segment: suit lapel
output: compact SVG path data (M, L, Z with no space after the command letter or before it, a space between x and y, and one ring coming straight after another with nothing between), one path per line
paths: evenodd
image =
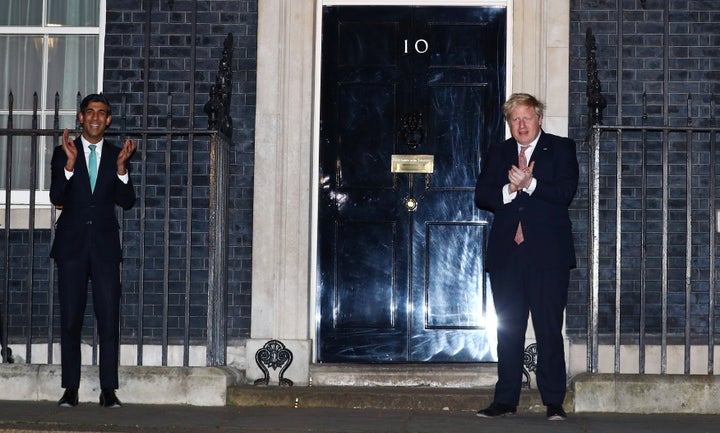
M100 160L95 188L96 191L105 183L110 175L115 173L114 165L116 157L115 148L105 140L100 156ZM83 146L81 139L77 138L74 142L78 152L75 169L77 170L74 176L81 176L77 179L85 184L89 193L93 194L90 187L89 174Z
M95 190L97 191L99 187L107 182L108 176L116 171L112 168L114 161L114 154L113 149L109 143L106 140L103 145L98 171L98 177L96 182L96 186Z
M74 141L77 151L77 155L75 167L76 172L75 172L74 176L79 176L76 180L82 183L87 189L88 193L92 193L90 188L89 175L84 149L81 138L79 137Z
M540 178L541 179L553 172L553 142L547 134L543 131L532 155L530 161L535 161L535 164L533 172L536 178Z
M551 155L551 151L552 141L548 139L547 134L541 131L540 137L538 141L531 157L528 163L530 163L533 161L542 161L549 155Z
M508 170L512 164L518 166L518 145L517 141L513 138L508 141L509 145L505 148L506 155L505 157L508 162Z

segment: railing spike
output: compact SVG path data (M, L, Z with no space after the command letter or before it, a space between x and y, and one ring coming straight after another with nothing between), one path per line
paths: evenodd
M607 105L605 98L601 95L601 84L598 75L596 56L596 45L595 38L590 27L586 32L586 41L585 45L586 49L587 81L587 87L586 92L588 99L588 105L590 109L590 127L602 124L602 112Z

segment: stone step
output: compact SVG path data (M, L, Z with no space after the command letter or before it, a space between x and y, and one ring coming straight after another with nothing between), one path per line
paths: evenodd
M474 411L485 408L492 400L494 390L488 387L478 388L447 388L425 387L385 386L265 386L240 385L229 387L227 393L227 404L231 406L246 407L283 407L367 409L426 410ZM542 412L546 409L542 404L538 391L534 389L523 389L518 410L522 412ZM572 411L573 403L573 393L569 389L565 404L566 410Z
M492 363L461 364L311 364L309 372L309 385L279 386L279 374L271 370L269 380L271 385L253 386L249 380L246 384L229 387L227 393L228 405L247 407L263 406L268 407L294 407L372 409L476 411L485 407L492 401L497 374L497 365ZM535 387L535 376L531 373L531 388L523 387L518 410L525 412L537 412L546 410ZM566 410L572 408L572 393L569 389L566 401Z
M497 369L496 364L482 363L472 364L342 364L314 364L310 366L310 384L316 386L351 386L372 387L379 386L402 387L459 388L493 388L497 380Z

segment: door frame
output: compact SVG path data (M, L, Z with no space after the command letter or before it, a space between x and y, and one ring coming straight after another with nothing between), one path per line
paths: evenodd
M322 0L258 0L257 57L254 144L253 183L252 216L252 246L249 339L242 336L229 340L227 352L228 365L244 368L248 381L264 377L253 356L270 340L278 339L294 353L294 361L284 374L298 385L308 384L311 364L315 364L312 343L316 318L314 263L311 248L316 243L311 237L316 223L310 220L315 205L311 197L317 186L312 152L317 138L316 102L313 98L316 91L318 20ZM566 0L512 0L508 5L508 38L513 41L513 51L508 50L508 65L513 65L506 77L513 90L531 93L544 100L548 106L542 127L549 133L567 136L569 111L569 71L570 5ZM586 349L583 344L576 344L567 351L570 372L580 372L586 369ZM476 4L450 1L442 4ZM424 4L418 1L401 4Z
M513 33L511 26L513 21L512 14L514 0L428 0L368 0L363 1L353 0L322 0L316 2L314 42L315 46L313 87L312 152L312 162L311 185L319 185L319 148L320 126L320 103L322 52L322 11L324 6L401 6L484 7L506 7L506 59L512 59ZM314 186L310 192L311 198L310 237L309 304L311 309L309 329L313 349L312 362L317 362L318 344L317 333L319 325L320 300L317 292L318 278L317 274L318 208L318 189ZM506 67L506 83L505 94L509 95L512 88L512 68Z

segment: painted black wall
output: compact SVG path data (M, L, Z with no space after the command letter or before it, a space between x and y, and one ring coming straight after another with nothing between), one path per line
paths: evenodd
M589 122L586 92L587 75L585 42L587 29L591 29L596 39L599 77L607 104L602 123L606 125L686 125L690 114L693 127L710 125L710 102L720 90L720 11L714 1L636 0L571 0L569 133L579 144L584 143ZM661 331L660 268L659 228L662 216L659 210L662 162L662 140L659 134L649 134L644 149L639 133L627 133L622 139L623 205L622 243L624 255L620 323L623 334L636 335L639 328L640 283L639 266L640 242L639 203L647 199L649 232L645 245L649 259L648 265L646 331L657 334ZM668 159L670 196L668 231L668 331L670 335L682 336L685 323L685 265L686 143L683 134L671 136ZM708 280L707 246L712 215L703 210L709 193L708 161L718 157L709 153L708 136L700 134L693 138L692 181L694 246L691 323L693 336L707 334ZM599 323L601 333L615 332L615 267L614 258L616 154L616 135L607 133L601 147L601 243ZM573 338L583 338L587 327L587 240L588 191L587 184L588 148L583 144L579 155L581 166L581 186L573 207L573 214L580 267L574 274L567 314L567 333ZM646 197L640 197L640 161L645 150L648 155L648 188ZM666 28L664 8L667 2L670 9ZM692 113L688 113L688 94L692 99ZM646 93L647 109L643 109L643 93ZM667 41L667 52L662 46Z
M249 336L250 323L252 213L256 70L257 0L233 1L160 0L156 1L116 1L108 3L105 61L104 91L110 95L126 95L128 102L129 126L165 127L168 92L173 94L174 127L188 128L189 96L194 91L194 127L207 128L207 116L202 110L216 75L225 37L232 32L234 39L231 115L233 121L230 178L226 204L229 210L227 327L229 342ZM129 339L139 332L151 337L159 337L162 282L151 276L161 273L163 264L159 257L161 220L163 216L160 199L164 193L164 143L148 142L148 184L157 184L158 197L147 194L146 237L144 330L137 329L138 279L127 279L123 287L123 335ZM195 163L194 175L193 260L202 260L207 254L208 238L202 224L207 222L207 161L201 157ZM183 334L184 248L171 248L171 276L175 276L172 286L169 332L176 342ZM207 277L204 265L193 271L191 293L191 322L190 337L204 340L206 327ZM137 243L126 243L125 268L128 276L139 268ZM139 210L138 206L126 216L127 226L125 237L132 240L138 235ZM186 177L180 172L170 183L177 187L172 200L184 200ZM196 70L191 70L193 9L196 8ZM143 77L149 8L150 14L149 76ZM146 102L144 91L146 84L150 91ZM202 155L203 143L195 143ZM195 86L190 85L194 74ZM174 217L180 224L184 219Z
M130 127L142 127L146 117L149 127L165 126L167 93L174 93L174 121L177 127L188 127L188 94L195 91L194 124L201 129L208 124L203 109L217 70L224 39L229 32L234 34L233 87L231 114L234 123L230 187L226 200L230 210L227 319L229 341L249 337L250 319L253 168L257 47L257 1L253 0L166 0L150 1L118 0L108 3L104 85L105 93L116 101L123 95L128 97ZM608 106L604 112L604 124L661 125L666 115L670 124L684 124L687 120L687 94L692 94L696 126L709 123L709 101L720 92L720 11L713 0L670 1L668 58L663 49L663 12L665 0L570 0L571 14L570 44L569 135L578 142L582 181L572 211L579 266L572 274L566 329L571 339L583 339L587 329L588 155L585 143L588 121L585 38L588 27L596 36L599 76ZM10 334L15 341L24 339L27 295L27 233L11 232L10 306ZM150 277L145 287L144 330L137 329L138 287L128 279L124 286L122 329L125 340L133 340L139 331L153 338L158 336L159 281ZM601 332L614 332L614 275L611 240L603 239L602 247L600 324ZM639 279L631 272L624 276L621 326L630 332L638 328ZM194 274L191 338L205 338L205 274ZM138 235L138 208L126 214L126 276L138 269L138 252L131 246ZM38 232L35 243L35 284L41 286L48 280L47 253L48 233ZM677 260L683 261L682 239L671 239L671 301L682 301L682 275L677 274ZM148 143L149 169L148 182L164 185L162 144ZM147 195L148 255L157 255L153 250L155 231L163 216L155 197ZM202 181L208 161L198 160L195 196L199 210L207 200L207 181ZM144 110L144 65L148 6L151 14L147 114ZM659 328L659 296L651 290L648 302L648 325L652 331ZM197 63L194 73L189 64L193 7L197 4ZM677 172L669 178L672 185L684 186L684 156L672 154L670 164ZM609 192L602 196L604 229L614 232L611 210L615 193ZM182 336L182 313L177 304L170 310L173 317L170 333L173 338ZM46 310L46 288L33 289L33 314ZM680 332L684 322L684 310L670 308L670 332ZM698 161L695 197L702 197L709 187L700 177L708 162ZM628 246L636 245L639 226L629 223L622 228ZM700 310L707 305L707 287L699 277L695 299ZM202 248L207 244L207 233L200 229L193 234L197 257L203 258ZM603 149L603 163L606 168L614 164L614 144L609 141ZM33 336L46 335L48 323L38 320L33 323ZM611 192L615 177L609 170L602 180L603 189ZM639 184L630 176L624 194L635 195ZM148 260L145 265L148 275L159 272L161 263ZM685 211L682 194L670 203L674 211ZM680 216L670 220L671 232L685 224ZM623 169L634 174L636 159L626 160ZM664 96L664 66L668 65L668 100ZM647 119L643 120L642 93L647 93ZM618 26L622 26L622 53L618 53ZM625 145L639 153L639 144L630 139ZM201 222L207 215L200 209L192 218ZM693 323L697 332L707 331L707 324ZM180 186L185 180L180 174L172 183ZM650 148L651 157L657 157L658 148ZM189 88L192 75L196 80L194 89ZM622 77L622 88L618 89L618 77ZM185 284L180 274L177 284Z
M172 94L172 128L208 129L208 118L203 109L216 78L225 40L229 33L233 34L232 91L230 114L233 120L229 188L224 199L229 212L227 320L228 344L248 337L250 333L252 212L257 44L257 0L116 0L107 4L103 91L113 104L113 124L108 132L115 135L125 125L129 130L167 127L169 93ZM141 335L144 344L160 344L164 340L163 315L164 288L167 278L168 294L166 335L168 344L184 344L186 332L191 344L205 345L207 322L209 164L209 141L206 135L193 142L192 186L192 218L189 328L185 329L186 251L188 161L188 140L177 136L171 146L169 175L166 169L166 145L164 137L142 140L131 162L131 173L139 197L134 208L124 214L123 243L124 247L121 331L123 343L135 344ZM50 231L36 229L32 246L33 263L29 260L30 246L27 230L10 230L8 246L8 334L10 343L45 343L50 326L54 327L53 340L60 341L56 318L49 324L51 262L49 258ZM164 246L165 201L170 203L170 230L167 277L165 273ZM91 298L85 320L84 337L89 343L93 335ZM54 287L54 316L59 314L57 291ZM140 187L145 182L144 210L141 210ZM146 157L145 180L141 180L141 160ZM0 253L4 256L5 243L2 237ZM121 107L123 98L127 101L126 110ZM170 176L169 192L165 181ZM108 139L119 143L118 136ZM196 36L193 44L193 22ZM66 89L75 95L77 89ZM141 224L141 211L146 218Z

